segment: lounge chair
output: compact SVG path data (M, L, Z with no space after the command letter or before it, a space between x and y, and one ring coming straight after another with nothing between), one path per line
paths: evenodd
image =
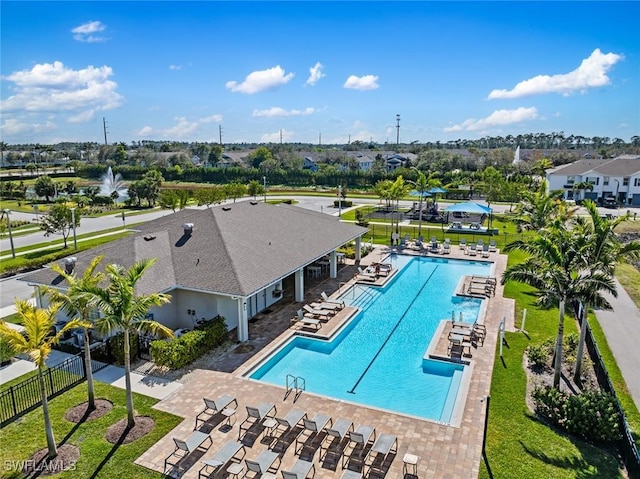
M283 479L306 479L309 473L313 470L313 474L315 475L315 467L312 461L303 460L299 458L294 464L290 470L286 471L281 471Z
M292 322L296 322L300 323L304 326L312 327L317 330L321 328L322 324L320 320L314 318L306 317L304 314L302 309L297 309L297 317L292 318Z
M373 282L377 281L377 275L374 274L376 273L371 273L364 270L360 267L358 267L358 272L355 276L356 281L364 281Z
M381 464L383 464L387 457L392 452L397 452L398 443L396 435L384 433L377 437L368 454L365 464L368 464L371 470L374 466L377 457L381 455L383 456Z
M489 251L492 252L496 252L496 240L492 239L489 243Z
M490 257L489 245L488 244L484 244L482 248L482 257L488 258L489 257Z
M202 398L205 404L205 409L196 416L195 426L194 429L198 429L198 422L202 421L203 423L215 415L221 412L234 402L236 409L238 405L236 398L229 395L224 395L214 400L206 398Z
M244 445L240 442L229 441L218 451L214 455L211 459L203 461L204 466L199 470L198 477L200 479L204 477L208 478L214 476L217 472L222 470L241 450L243 454L240 460L246 453Z
M322 309L330 311L337 311L343 308L340 305L331 303L326 303L323 301L319 302L314 302L310 303L310 307L313 309Z
M258 473L256 474L262 475L266 474L270 469L272 469L275 462L280 459L280 454L267 449L263 450L255 460L245 459L246 466L248 471Z
M309 439L315 436L332 423L331 417L329 415L322 413L318 413L311 419L307 418L303 418L304 429L300 435L296 439L296 452L298 449L298 444L304 443Z
M331 304L336 304L342 307L345 307L345 302L341 300L330 299L324 291L321 293L321 297L323 301L323 302Z
M277 429L281 426L285 428L281 433L282 436L287 433L291 430L295 428L307 415L304 411L296 409L292 409L284 418L275 418L278 424Z
M205 441L209 440L209 444L207 447L211 445L212 439L209 434L201 431L193 431L189 437L185 440L174 438L173 439L175 446L175 450L164 460L164 472L166 472L167 464L180 469L180 463L189 455L196 450L201 448ZM171 462L171 458L175 458L176 462Z
M432 240L431 244L430 249L429 251L432 253L439 253L439 246L437 241L433 240Z
M251 428L254 424L261 423L268 417L273 417L277 414L277 410L275 404L266 402L261 402L257 407L251 406L246 406L247 414L247 418L240 424L239 429L239 434L241 434L243 429L247 429ZM244 423L249 423L247 427L243 428Z
M343 444L343 439L347 437L349 433L353 431L353 424L352 420L340 418L329 427L326 428L327 435L325 439L330 439L325 450L325 455L323 460L326 461L330 455L335 458L335 463L337 463L342 455L345 444Z
M468 255L472 256L476 256L477 254L477 248L475 243L470 243L468 249L467 247L467 251Z
M363 456L366 448L370 441L375 441L376 437L376 432L374 427L366 425L359 425L355 431L350 431L348 435L349 435L350 444L353 444L352 454L358 447L360 449L358 455L360 459Z
M464 238L460 240L459 246L461 250L465 251L467 246L467 240Z
M310 316L319 319L328 319L336 313L336 311L324 309L313 308L306 304L301 308Z
M450 254L450 243L446 242L443 244L442 253L443 254Z

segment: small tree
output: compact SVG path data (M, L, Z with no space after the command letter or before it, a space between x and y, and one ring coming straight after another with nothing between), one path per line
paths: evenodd
M238 182L234 182L226 185L225 190L227 197L232 198L235 204L236 199L243 197L247 192L247 186Z
M47 237L53 234L62 234L64 241L64 248L67 248L67 239L73 227L77 228L80 224L80 216L79 212L76 212L75 217L75 226L73 219L73 215L70 208L66 204L56 203L51 208L48 214L43 217L41 222L40 227L45 233L43 234Z
M46 201L49 202L56 192L56 188L52 179L48 176L44 175L37 179L34 185L34 190L37 195L41 197L45 197Z
M6 322L0 320L0 336L7 341L17 354L27 353L37 366L44 420L45 432L47 440L48 457L53 458L58 454L49 412L48 398L44 375L46 360L50 353L53 345L58 343L62 336L68 331L75 328L84 326L83 321L73 320L69 322L59 331L55 335L50 335L56 321L56 314L58 310L58 304L53 304L47 309L41 309L37 308L26 301L16 300L16 308L25 329L23 334L9 327Z

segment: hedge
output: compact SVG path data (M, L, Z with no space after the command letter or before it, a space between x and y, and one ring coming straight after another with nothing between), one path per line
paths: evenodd
M181 336L181 337L170 341L158 340L151 342L150 349L151 356L154 362L159 366L163 366L171 369L178 369L187 365L214 348L224 343L228 336L228 331L225 318L219 315L210 321Z

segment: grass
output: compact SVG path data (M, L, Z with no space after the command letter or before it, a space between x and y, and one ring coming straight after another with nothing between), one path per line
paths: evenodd
M19 325L23 324L22 317L19 313L14 313L10 315L2 318L0 318L0 320L10 323L15 324Z
M634 302L637 307L640 308L640 272L632 264L622 263L616 266L615 275L621 284Z
M556 335L558 313L557 309L541 310L535 306L531 288L515 283L508 283L505 288L505 295L516 299L516 317L521 319L523 307L527 309L527 327L529 338L521 332L505 334L508 345L503 348L503 361L497 356L493 371L486 451L493 477L500 478L542 477L565 478L623 478L614 456L605 451L547 426L539 421L529 410L525 402L526 386L526 377L522 362L525 350L531 344L537 344ZM565 334L577 331L576 323L568 319L565 324ZM482 464L480 478L485 479L490 477L486 465ZM517 255L513 253L510 259L514 259Z
M102 383L96 383L96 397L110 400L114 406L110 412L97 420L76 424L65 421L64 416L68 409L86 401L86 384L82 383L50 401L50 411L55 437L59 446L63 444L74 444L80 448L80 457L74 469L51 477L68 478L116 478L120 477L150 479L159 479L163 475L134 464L135 460L182 421L182 418L152 408L159 401L145 396L134 394L134 403L137 415L151 416L155 422L155 427L149 434L129 444L123 445L111 445L104 437L107 430L111 425L126 417L125 391ZM46 440L43 428L42 408L38 408L0 430L0 456L6 461L15 461L26 460L36 451L46 447ZM8 472L5 473L2 477L8 477Z

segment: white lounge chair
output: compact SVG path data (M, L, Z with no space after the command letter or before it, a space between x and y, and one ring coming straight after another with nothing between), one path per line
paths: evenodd
M496 240L492 239L491 239L489 243L489 251L492 252L496 252Z
M319 319L328 319L336 313L336 311L324 309L313 308L306 304L301 308L311 317Z
M277 412L275 404L267 402L262 402L256 407L246 405L247 416L243 422L239 425L239 437L242 435L243 429L249 430L254 424L260 424L268 417L274 417ZM246 427L243 426L248 423Z
M459 246L462 251L466 250L467 244L467 240L464 238L460 240Z
M330 299L324 291L321 293L321 297L324 303L335 304L340 306L343 307L345 306L345 302L341 300Z
M310 303L310 307L313 309L322 309L330 311L337 311L343 308L340 305L332 303L327 303L323 301L319 302L314 302Z
M388 455L392 452L397 452L398 443L396 435L384 433L377 437L369 452L365 463L369 465L370 471L375 465L376 456L382 455L383 457L381 464L383 464Z
M355 277L357 281L364 281L375 282L377 279L377 275L374 273L363 270L361 267L358 267L358 272Z
M482 252L481 255L486 258L490 257L489 245L488 244L484 244L482 248Z
M449 242L445 242L443 245L442 250L442 254L450 254L451 248L451 246Z
M321 328L322 324L320 320L308 317L305 316L302 309L297 309L297 317L291 319L293 322L297 322L305 326L312 327L317 330Z
M349 439L352 446L351 455L358 447L359 449L358 457L362 458L366 448L370 441L375 441L376 437L376 431L374 427L367 425L359 425L355 431L349 432Z
M280 418L276 417L275 419L278 423L277 430L280 429L280 425L285 428L283 431L279 431L282 436L297 426L307 415L304 411L296 409L292 409L284 418Z

